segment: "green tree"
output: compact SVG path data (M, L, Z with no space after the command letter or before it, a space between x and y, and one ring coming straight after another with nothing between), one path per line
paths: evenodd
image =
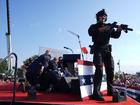
M2 58L0 58L0 73L5 73L8 69L8 64L6 60L4 62ZM2 63L2 61L3 61L3 62Z
M39 57L38 55L33 55L35 56L32 56L28 58L24 61L23 60L23 65L27 66L33 62L33 61Z

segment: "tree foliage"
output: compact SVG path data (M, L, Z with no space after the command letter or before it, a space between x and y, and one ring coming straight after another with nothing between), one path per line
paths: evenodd
M8 69L8 64L6 60L4 62L2 58L0 58L0 73L5 73ZM3 62L2 63L2 61L3 61Z
M24 65L27 66L33 62L33 61L39 57L38 55L33 55L35 56L32 56L28 58L24 61L23 62Z

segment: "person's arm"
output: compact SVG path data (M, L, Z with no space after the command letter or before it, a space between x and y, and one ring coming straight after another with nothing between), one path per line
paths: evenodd
M119 38L121 34L122 29L121 26L117 26L119 27L115 30L113 28L113 31L111 33L111 37L114 38Z
M88 30L89 37L90 35L92 38L92 40L94 43L96 32L97 31L95 25L94 24L90 26Z
M98 31L100 32L104 32L110 35L111 38L119 38L121 34L122 29L121 26L118 26L116 30L113 26L112 28L110 24L108 24L104 26L99 28Z

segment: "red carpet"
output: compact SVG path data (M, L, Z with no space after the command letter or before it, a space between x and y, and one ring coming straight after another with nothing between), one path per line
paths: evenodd
M97 105L140 105L139 103L129 97L128 96L127 101L116 103L112 102L112 97L108 96L104 96L105 100L106 101L101 102L93 100L89 100L83 101L80 100L80 95L73 94L69 93L52 93L46 94L42 92L37 93L37 98L33 100L31 100L27 99L27 94L26 92L24 93L17 90L16 95L16 102L24 103L28 103L28 104L32 103L37 104L45 104L43 105L48 104L46 105L50 104L67 105L94 105L92 104ZM6 102L11 102L12 98L12 84L10 83L0 83L0 103L5 101Z

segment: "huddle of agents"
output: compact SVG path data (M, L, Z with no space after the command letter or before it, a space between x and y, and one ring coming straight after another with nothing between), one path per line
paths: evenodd
M51 59L51 55L49 50L46 50L44 54L41 55L30 64L26 69L27 70L26 73L26 78L30 85L29 89L28 90L28 94L29 96L32 95L36 96L36 89L38 84L40 85L40 89L42 90L51 91L54 85L58 83L57 82L62 78L60 77L71 76L73 75L68 71L67 65L63 62L63 58L61 57L58 58L58 59L54 57L55 58Z

